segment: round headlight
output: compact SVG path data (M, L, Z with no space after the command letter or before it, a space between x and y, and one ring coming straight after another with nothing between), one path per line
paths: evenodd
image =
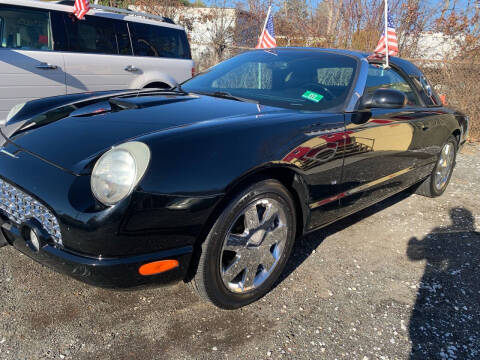
M91 177L91 188L94 195L100 202L106 205L112 205L117 203L129 195L145 173L147 167L150 159L150 153L149 149L145 144L138 142L129 142L114 148L102 155L95 165Z

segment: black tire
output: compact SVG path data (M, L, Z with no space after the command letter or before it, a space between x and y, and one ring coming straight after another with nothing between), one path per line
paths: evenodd
M243 189L230 201L214 224L201 248L197 271L189 285L202 299L224 309L236 309L254 302L266 294L273 286L281 274L290 255L295 239L296 222L294 201L286 188L278 180L269 179L260 181ZM247 208L258 207L258 202L265 201L268 205L268 200L261 199L269 199L282 207L282 218L286 220L287 226L282 231L282 235L286 235L286 239L282 241L282 250L275 263L271 268L271 272L259 286L247 291L239 293L229 289L221 277L226 268L222 265L223 255L227 251L223 248L227 235L231 235L233 226L237 226L247 220L243 213ZM263 243L267 236L262 234L258 246L252 246L258 249L268 248L271 252L275 244L270 249L267 242ZM261 264L255 276L255 280L262 269ZM244 275L250 272L247 268ZM274 224L270 220L268 224ZM240 216L244 216L243 221ZM263 219L260 223L267 220Z
M442 187L438 188L435 184L437 171L440 165L441 154L438 155L438 159L432 172L418 187L416 190L416 194L432 198L440 196L444 193L450 181L456 162L456 158L458 147L458 143L456 138L452 134L447 140L443 146L442 149L449 144L452 146L453 152L453 162L450 168L447 176L446 181Z

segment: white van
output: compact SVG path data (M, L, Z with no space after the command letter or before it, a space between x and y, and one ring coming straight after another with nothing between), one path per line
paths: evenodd
M174 24L170 19L113 8L97 7L91 10L83 20L78 20L72 15L74 1L8 0L0 0L0 121L5 119L9 111L14 105L37 98L89 91L94 91L156 87L169 88L192 77L194 66L186 33L182 27Z

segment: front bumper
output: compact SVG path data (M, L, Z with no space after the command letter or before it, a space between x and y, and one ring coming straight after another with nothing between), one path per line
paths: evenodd
M42 244L39 250L33 249L24 238L20 229L2 216L0 220L0 248L2 243L12 245L18 250L36 261L57 271L89 284L101 287L112 288L127 288L137 286L153 284L166 284L182 280L186 277L192 253L192 247L188 246L142 255L114 258L88 257L70 252L51 244ZM167 259L178 260L179 266L169 271L157 275L147 276L140 275L138 271L141 266L147 263Z
M7 242L38 262L84 282L97 286L123 288L151 284L163 284L185 279L190 264L192 250L201 236L206 222L221 197L217 196L205 198L192 198L173 195L152 194L139 191L134 192L131 197L113 207L98 207L91 194L88 176L76 176L9 144L5 149L11 156L0 154L0 180L10 186L0 188L1 194L0 198L9 208L0 209L0 247ZM160 260L178 260L179 267L157 275L143 276L138 273L141 265ZM40 245L34 246L29 231L39 229Z

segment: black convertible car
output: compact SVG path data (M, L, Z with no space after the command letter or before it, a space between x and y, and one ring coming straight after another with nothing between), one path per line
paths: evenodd
M270 290L284 268L296 237L326 225L414 185L417 193L432 197L441 195L449 183L458 150L464 143L468 132L468 119L461 113L444 107L422 73L408 61L392 57L390 68L368 60L368 54L340 50L280 48L243 53L170 90L156 89L77 94L33 101L13 108L0 130L0 244L10 244L39 262L85 282L99 286L120 288L184 280L202 297L222 308L236 308L254 301Z

